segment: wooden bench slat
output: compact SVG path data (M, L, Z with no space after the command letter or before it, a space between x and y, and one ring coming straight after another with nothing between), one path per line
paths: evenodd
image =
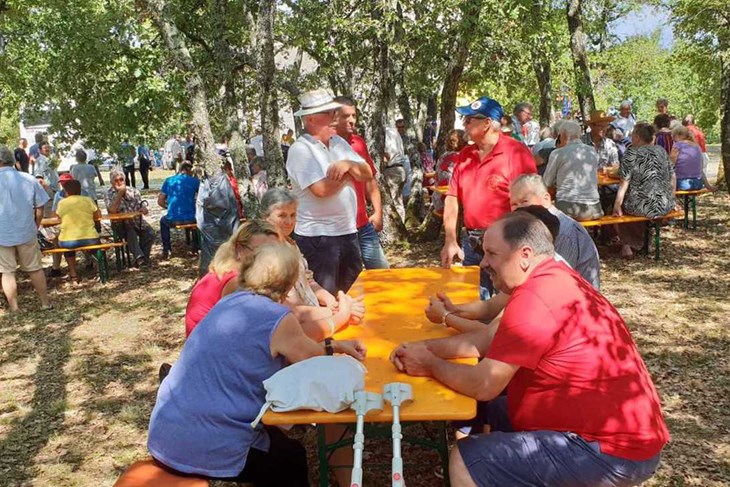
M596 220L582 221L579 222L582 226L587 227L601 226L606 225L638 222L647 221L653 221L646 217L631 215L626 215L619 217L611 215L608 215ZM683 211L675 211L658 218L654 219L654 221L663 221L678 218L683 218L684 214Z
M675 195L680 196L696 196L698 195L710 193L709 189L704 188L703 189L695 190L680 190L675 192Z
M122 247L127 244L124 242L112 242L108 243L97 244L88 246L73 248L60 248L60 247L51 249L43 250L42 253L47 254L62 253L74 251L88 251L103 250L111 248Z
M175 225L171 226L172 229L198 229L197 223L185 223L187 224L183 224Z

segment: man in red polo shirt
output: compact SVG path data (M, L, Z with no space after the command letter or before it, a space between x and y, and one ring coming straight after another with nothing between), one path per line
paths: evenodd
M624 320L606 298L564 263L555 261L551 235L544 223L526 212L513 212L494 222L484 234L482 267L490 273L498 290L511 294L499 326L444 338L401 344L390 356L396 368L413 376L432 377L457 392L488 403L486 418L492 433L466 437L451 451L450 478L452 487L530 485L611 486L637 486L653 475L659 462L661 450L670 438L655 387ZM454 363L451 358L484 357L477 365ZM499 396L506 386L507 396Z
M499 217L510 211L509 186L521 174L531 174L537 172L533 156L527 147L509 136L502 135L500 120L504 114L503 109L499 103L487 97L481 97L470 105L457 108L457 112L463 116L463 124L466 132L473 144L461 149L444 203L444 215L445 243L441 251L442 266L449 269L455 256L461 259L464 265L478 265L482 258L480 239L485 230ZM482 271L480 281L480 299L488 299L493 293L493 287L488 275ZM460 204L463 208L466 231L460 248L457 238L456 225Z
M363 262L365 269L376 269L389 268L389 264L383 250L378 234L383 228L383 218L381 198L376 176L374 177L367 182L353 181L357 200L357 206L356 223ZM349 96L336 97L334 101L342 105L339 109L336 130L337 134L348 142L353 150L364 159L370 167L374 176L378 173L369 154L365 140L354 133L357 120L357 111L353 100ZM371 202L373 209L373 214L368 218L366 197Z

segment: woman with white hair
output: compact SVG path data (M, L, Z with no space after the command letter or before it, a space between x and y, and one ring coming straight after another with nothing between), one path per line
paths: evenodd
M598 189L597 175L599 159L596 150L591 146L584 144L581 140L581 127L576 121L568 120L560 123L558 127L558 148L551 153L543 178L546 185L555 198L555 206L562 211L576 220L581 221L597 219L603 216Z

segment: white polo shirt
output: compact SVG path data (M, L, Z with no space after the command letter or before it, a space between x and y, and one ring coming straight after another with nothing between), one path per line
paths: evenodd
M286 165L287 171L292 184L292 192L299 202L295 231L298 235L311 237L318 236L338 236L357 233L356 222L357 203L355 190L351 180L343 185L338 192L328 197L321 198L314 195L309 188L313 184L325 178L330 164L342 160L347 160L365 164L364 159L354 152L347 141L336 135L330 138L329 147L308 134L304 134L293 143L289 150Z

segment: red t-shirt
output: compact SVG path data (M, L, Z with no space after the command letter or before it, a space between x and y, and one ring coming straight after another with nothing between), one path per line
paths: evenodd
M486 229L496 220L504 214L510 211L509 188L512 181L522 174L531 174L537 172L534 159L529 149L523 144L508 136L501 135L491 152L480 162L479 150L476 144L467 146L459 153L447 195L457 197L463 208L465 226L470 229Z
M229 174L228 178L233 190L235 198L237 202L237 208L239 219L243 217L242 203L237 180L234 176L230 175Z
M706 143L706 139L704 133L695 125L688 125L687 128L693 135L697 144L700 146L701 152L705 153L707 152Z
M507 388L509 418L515 431L549 430L575 433L588 441L598 441L603 453L635 461L646 460L656 455L669 440L669 434L662 415L659 398L650 376L630 334L617 310L597 291L583 280L578 273L553 259L547 259L536 267L525 283L514 290L507 304L498 330L485 357L520 367Z
M202 320L221 298L221 294L225 286L234 278L238 276L238 271L231 271L224 274L220 280L215 272L208 272L193 288L186 310L185 317L186 337L188 337L193 330L198 324Z
M356 225L358 229L366 225L369 221L366 209L367 204L366 199L366 182L353 181L354 188L356 192L357 204ZM348 141L352 149L368 163L374 176L376 175L376 171L374 163L369 154L366 143L363 138L352 133L347 141Z

